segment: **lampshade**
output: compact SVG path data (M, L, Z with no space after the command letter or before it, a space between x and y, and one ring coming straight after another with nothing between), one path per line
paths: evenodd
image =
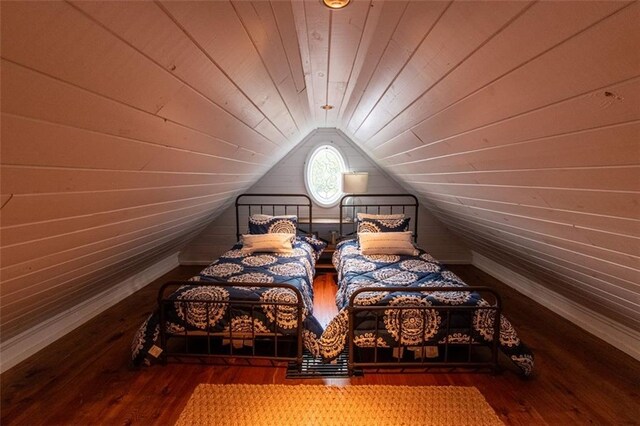
M350 172L348 173L343 173L343 192L349 194L365 193L367 191L368 179L368 172Z

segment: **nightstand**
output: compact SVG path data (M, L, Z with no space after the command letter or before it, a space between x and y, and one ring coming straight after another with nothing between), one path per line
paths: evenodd
M316 264L316 269L317 273L336 274L336 270L332 263L332 257L335 250L335 245L329 244L324 250Z

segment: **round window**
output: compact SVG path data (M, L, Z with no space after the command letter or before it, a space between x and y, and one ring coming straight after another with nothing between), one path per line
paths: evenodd
M334 147L330 145L321 145L314 150L307 161L305 173L305 183L309 193L316 203L323 207L330 207L336 204L343 194L342 189L342 175L346 170L346 165L343 157L339 151Z

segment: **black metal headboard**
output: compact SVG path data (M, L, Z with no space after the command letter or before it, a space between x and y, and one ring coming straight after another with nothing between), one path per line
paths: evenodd
M235 204L236 210L236 238L239 239L242 233L240 229L241 215L244 220L244 226L248 228L248 218L253 214L286 215L296 215L298 218L298 231L302 233L309 234L313 232L312 225L313 227L312 203L310 197L304 194L242 194L236 198ZM300 228L301 218L305 219L308 229L304 229ZM246 217L240 213L246 211Z
M385 214L403 213L407 216L412 218L413 224L413 231L414 241L417 241L418 233L418 211L419 203L417 197L411 194L348 194L343 196L340 202L340 218L339 231L341 236L354 234L357 230L356 213ZM345 234L343 231L343 224L349 224L352 228L351 233Z

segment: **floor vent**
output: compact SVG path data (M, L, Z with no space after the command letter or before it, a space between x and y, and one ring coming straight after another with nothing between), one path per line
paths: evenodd
M288 364L286 378L296 379L313 378L349 378L347 365L348 361L347 351L343 351L333 363L323 363L321 359L317 357L313 357L309 352L305 351L303 354L302 369L299 371L296 363L292 362ZM356 370L353 375L363 375Z

